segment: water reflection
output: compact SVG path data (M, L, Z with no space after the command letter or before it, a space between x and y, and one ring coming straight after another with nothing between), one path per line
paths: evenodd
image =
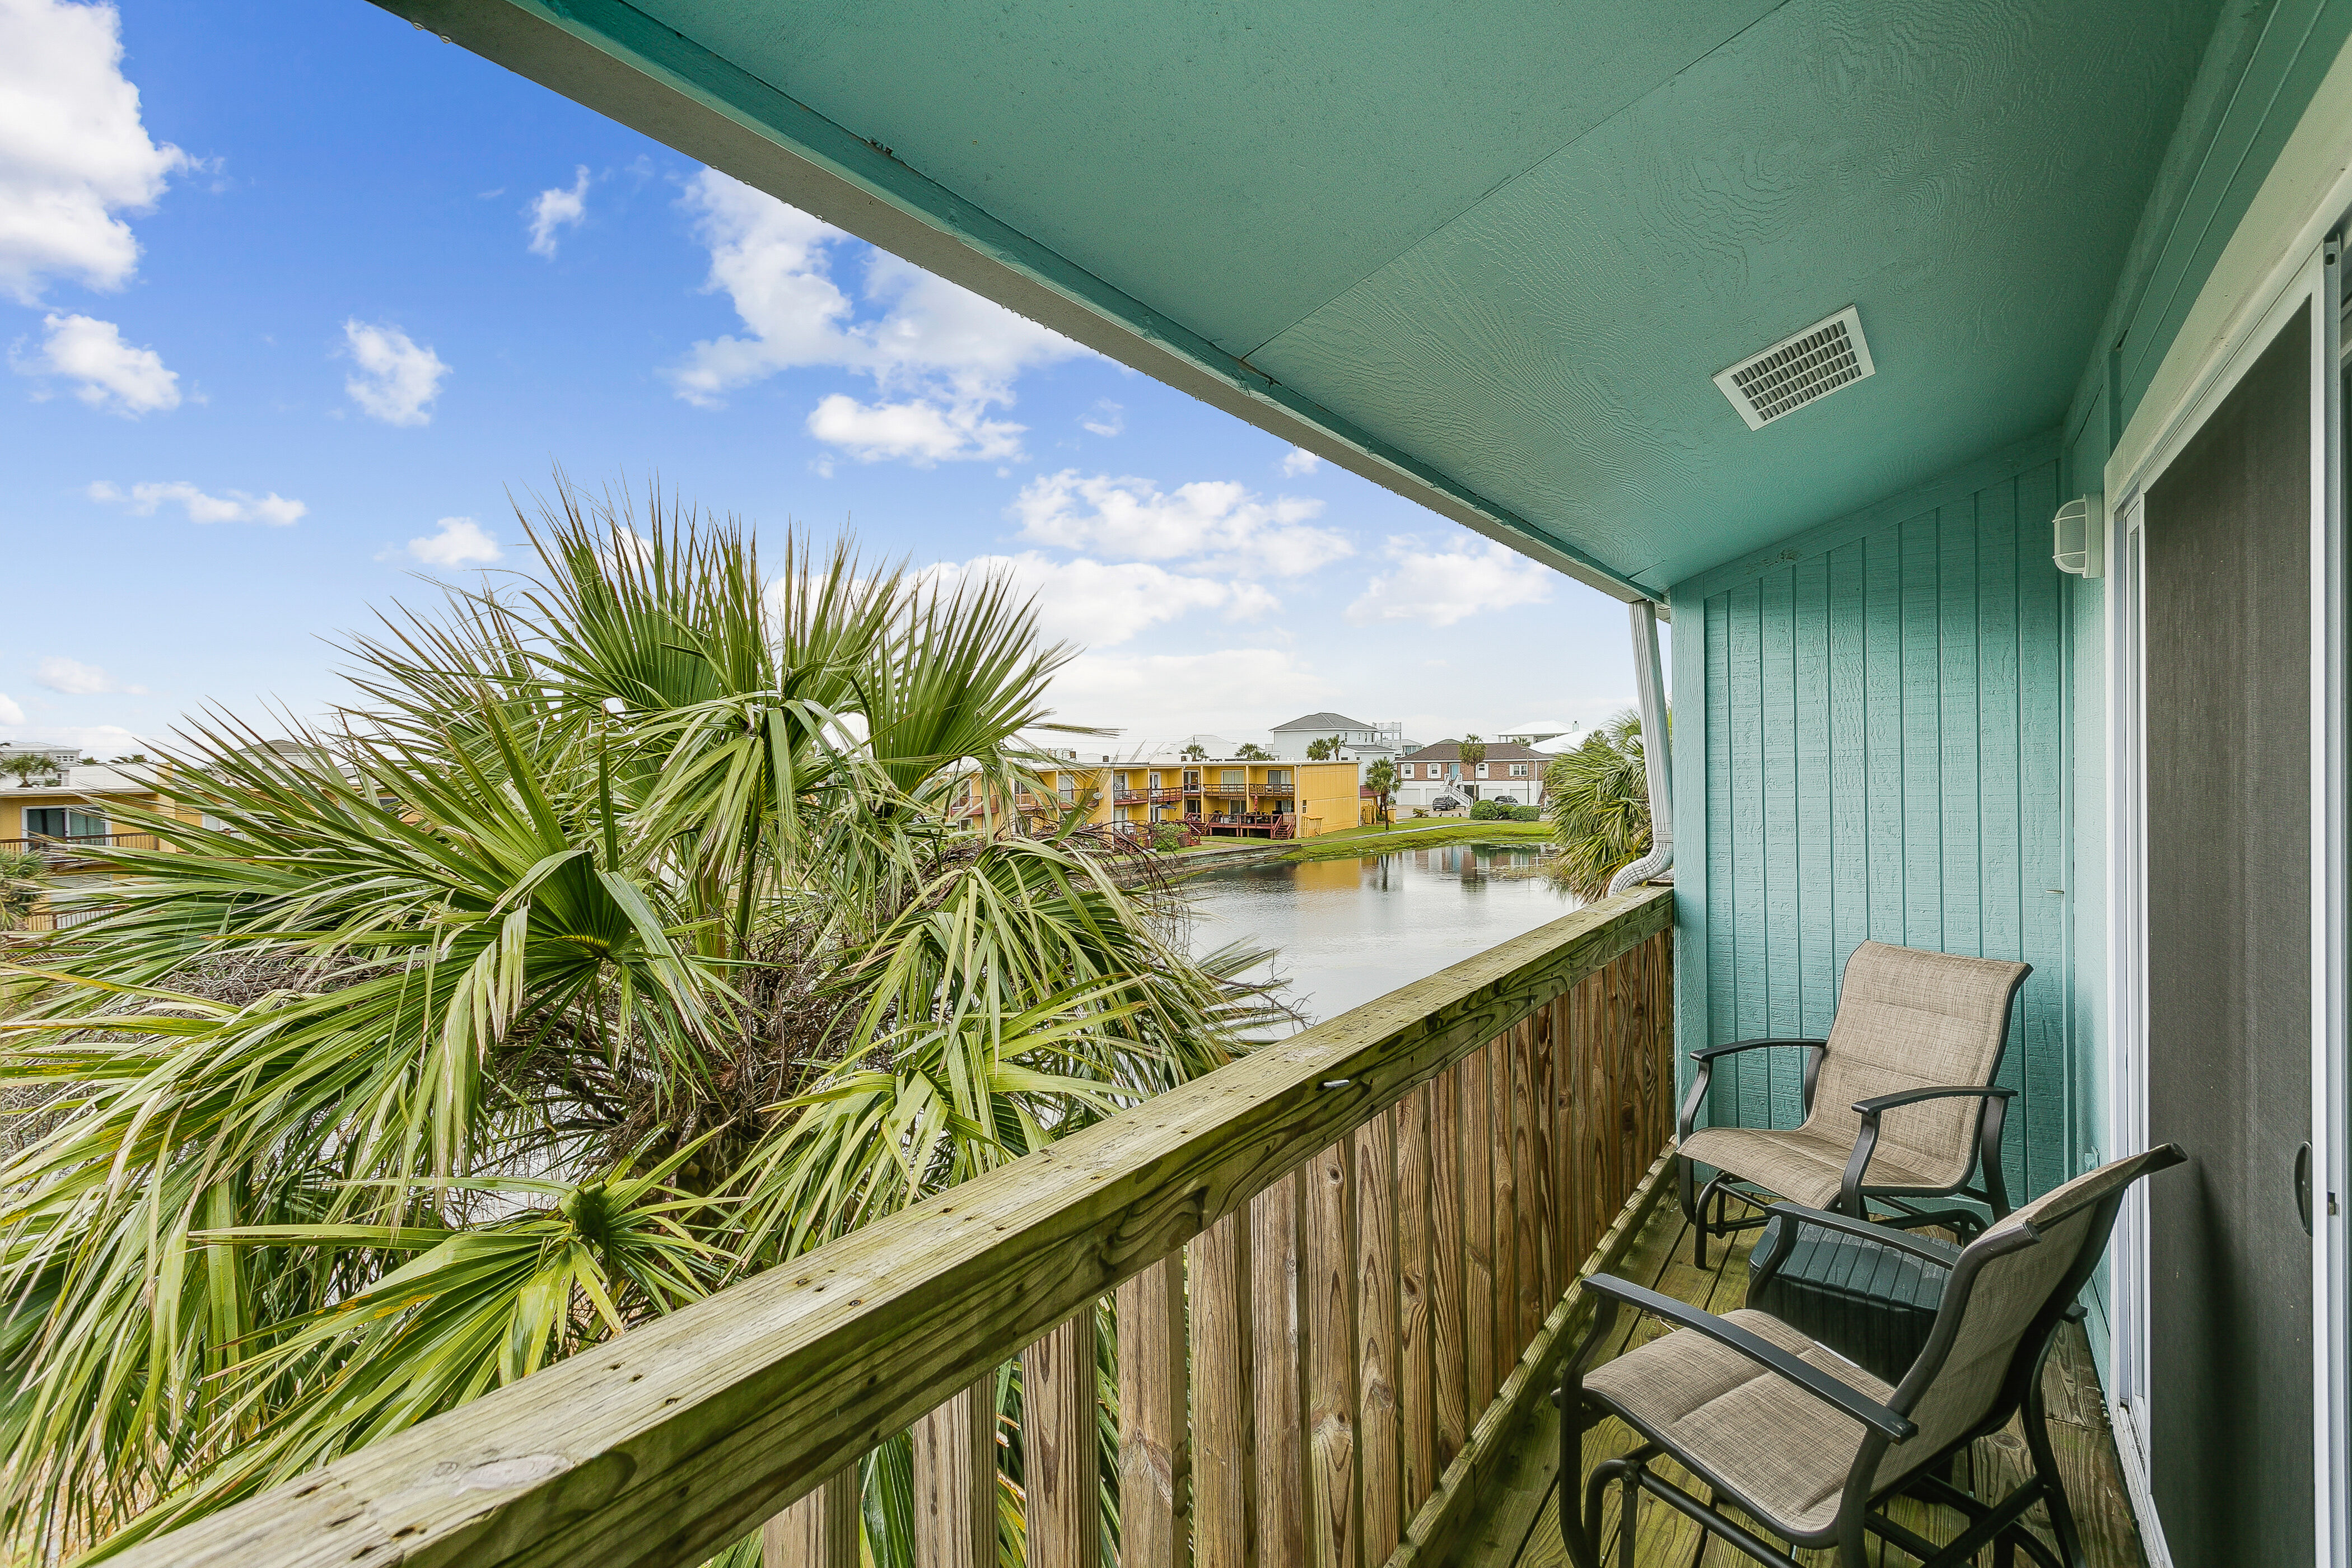
M1190 940L1198 952L1238 941L1278 949L1274 971L1291 982L1289 996L1314 1021L1332 1016L1574 910L1578 901L1535 870L1538 857L1527 847L1454 844L1358 858L1216 868L1188 879L1194 904Z

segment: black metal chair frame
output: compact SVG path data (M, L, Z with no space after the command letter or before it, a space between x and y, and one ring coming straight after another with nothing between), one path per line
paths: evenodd
M1906 1229L1940 1225L1966 1240L1981 1232L1985 1221L1972 1210L1955 1205L1926 1210L1902 1200L1908 1198L1966 1198L1985 1204L1997 1222L2011 1212L2000 1158L2007 1108L2017 1090L1989 1084L1979 1086L1940 1086L1876 1096L1853 1103L1863 1123L1843 1175L1834 1210L1867 1220L1871 1200L1892 1211L1885 1223ZM1955 1185L1927 1188L1864 1184L1863 1177L1879 1138L1881 1119L1887 1110L1931 1100L1958 1097L1980 1098L1974 1165ZM1762 1215L1734 1220L1727 1216L1727 1196L1735 1190L1746 1197L1760 1190L1735 1173L1721 1170L1699 1190L1692 1160L1680 1161L1679 1196L1682 1212L1693 1229L1694 1265L1705 1269L1707 1237L1730 1235L1768 1223ZM1716 1061L1733 1055L1767 1047L1805 1047L1801 1121L1811 1118L1826 1039L1768 1037L1692 1051L1696 1076L1677 1119L1677 1146L1690 1137L1709 1089ZM2001 1045L1992 1066L1996 1075L2006 1056L2012 1029L2005 1017ZM1717 1217L1706 1219L1706 1205L1714 1199Z
M1822 1531L1790 1539L1796 1547L1838 1547L1842 1564L1864 1565L1866 1534L1874 1532L1932 1568L1958 1568L1992 1543L2000 1568L2011 1568L2018 1548L2046 1568L2085 1568L2080 1535L2056 1470L2042 1392L2042 1371L2061 1322L2084 1315L2074 1300L2096 1268L2124 1197L2139 1176L2185 1159L2177 1146L2166 1145L2141 1157L2147 1164L2094 1203L2092 1226L2100 1244L2086 1247L2022 1334L1990 1411L1978 1424L1885 1489L1868 1486L1888 1447L1917 1434L1909 1418L1725 1319L1610 1275L1589 1276L1583 1283L1600 1298L1594 1320L1553 1399L1562 1411L1562 1488L1580 1470L1583 1435L1609 1414L1625 1421L1646 1440L1634 1449L1593 1467L1580 1512L1564 1489L1559 1513L1568 1556L1576 1568L1598 1568L1604 1491L1612 1481L1622 1483L1620 1568L1633 1568L1636 1489L1654 1497L1771 1568L1800 1568L1793 1559L1727 1515L1648 1471L1649 1462L1668 1455L1720 1495L1738 1498L1738 1489L1623 1410L1601 1405L1583 1392L1583 1375L1614 1328L1622 1304L1704 1335L1753 1361L1861 1423L1866 1430L1835 1520ZM2019 1413L2034 1474L1995 1506L1962 1492L1945 1478L1954 1458L1975 1440L2000 1430ZM1862 1237L1948 1268L1952 1260L1901 1232L1846 1215L1776 1203L1770 1212L1788 1216L1785 1247L1801 1222ZM1970 1521L1960 1536L1941 1547L1885 1517L1883 1502L1904 1492L1954 1508ZM2020 1522L2035 1502L2045 1504L2061 1553L2056 1557ZM2028 1224L1979 1257L1998 1257L2038 1242L2041 1231ZM1958 1325L1939 1325L1927 1354L1945 1355ZM2080 1204L2042 1218L2045 1227L2082 1210Z

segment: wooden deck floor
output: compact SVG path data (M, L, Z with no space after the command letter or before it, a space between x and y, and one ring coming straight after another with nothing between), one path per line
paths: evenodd
M2045 1394L2064 1486L2076 1515L2090 1568L2146 1568L2089 1350L2078 1327L2067 1325L2046 1370ZM1558 1521L1559 1423L1548 1405L1527 1426L1514 1459L1498 1478L1476 1534L1454 1554L1462 1568L1568 1568ZM1711 1268L1703 1273L1692 1265L1686 1224L1671 1199L1660 1203L1615 1272L1719 1313L1744 1304L1753 1235L1711 1244ZM1639 1517L1636 1560L1641 1568L1732 1568L1753 1561L1654 1500L1645 1500ZM2023 1440L2013 1426L1977 1444L1958 1480L1981 1497L1998 1498L2031 1468ZM1899 1498L1889 1510L1895 1520L1934 1541L1951 1541L1963 1523L1955 1510ZM1594 1461L1633 1447L1631 1430L1612 1420L1587 1439ZM1610 1356L1667 1331L1653 1319L1622 1320ZM1917 1560L1874 1539L1870 1568L1906 1568ZM1604 1524L1603 1559L1613 1566L1617 1547L1613 1517ZM2028 1518L2037 1533L2049 1542L2045 1512L2038 1506ZM1799 1553L1801 1563L1832 1564L1835 1551ZM1687 1474L1666 1463L1658 1473L1689 1484ZM1621 1493L1612 1488L1611 1514ZM1990 1564L1990 1547L1978 1560Z

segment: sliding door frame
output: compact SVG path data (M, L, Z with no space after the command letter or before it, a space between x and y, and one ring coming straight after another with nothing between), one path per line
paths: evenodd
M2314 1194L2312 1234L2315 1536L2328 1563L2347 1564L2347 1318L2352 1300L2347 1283L2347 963L2346 678L2341 232L2332 232L2294 266L2267 302L2210 354L2207 369L2122 489L2108 532L2109 996L2107 1065L2109 1158L2144 1151L2147 1138L2147 1025L2144 497L2300 309L2310 307L2310 521L2306 558L2279 563L2279 571L2310 574L2309 699L2311 763L2311 1115ZM2115 1309L2109 1405L2128 1488L2153 1565L2171 1564L2150 1489L2148 1205L2145 1190L2133 1194L2120 1218L2113 1258Z

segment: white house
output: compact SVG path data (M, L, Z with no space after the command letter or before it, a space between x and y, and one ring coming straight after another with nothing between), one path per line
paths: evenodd
M1336 739L1339 743L1339 760L1372 761L1381 757L1394 758L1412 747L1404 738L1402 721L1370 723L1328 710L1299 717L1272 729L1271 749L1276 757L1286 760L1307 760L1309 747L1318 742Z

